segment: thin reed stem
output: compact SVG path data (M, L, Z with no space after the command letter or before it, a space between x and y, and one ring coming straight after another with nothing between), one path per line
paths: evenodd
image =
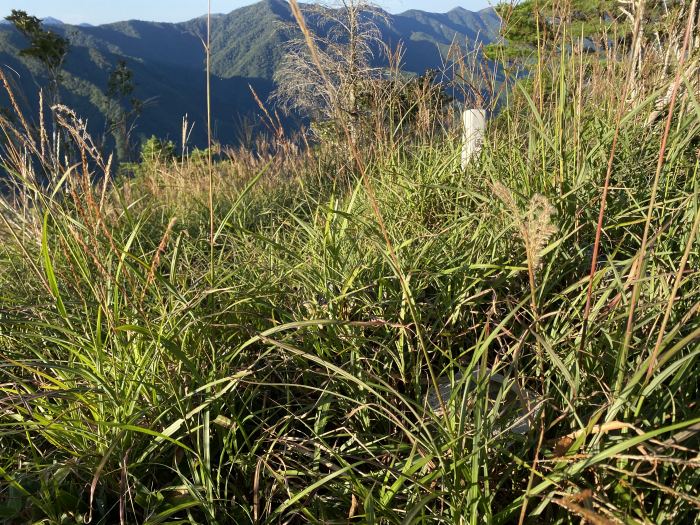
M650 357L645 381L648 383L652 376L654 370L657 365L656 361L666 332L666 328L677 297L678 291L683 282L683 278L691 251L696 241L696 237L700 228L700 211L695 216L685 248L675 276L673 286L667 304L662 322L658 329L657 339ZM698 169L698 163L696 160L695 174L697 177ZM696 190L696 198L699 196Z
M623 343L618 362L618 375L615 387L615 393L619 395L624 376L624 368L627 358L634 328L636 307L641 292L642 276L645 271L646 256L647 246L653 211L654 211L661 173L665 160L667 143L673 121L675 106L692 31L693 23L693 17L688 17L681 54L673 85L666 122L659 151L654 179L652 186L650 200L647 208L643 234L637 263L632 277L633 287ZM697 0L693 0L691 4L691 12L695 11Z
M213 286L214 280L214 247L215 243L214 210L214 183L212 151L211 105L211 0L208 0L207 21L206 54L206 81L207 103L207 157L208 179L208 196L209 218L209 225L210 229L209 233L210 247L210 279Z
M621 122L634 78L635 67L633 56L628 60L626 78L615 118L615 127L603 185L599 211L587 288L585 305L582 324L581 339L579 350L583 352L585 345L590 314L592 303L593 287L596 273L607 202L614 161L621 129ZM642 38L640 31L643 9L639 9L636 14L634 34L633 41Z

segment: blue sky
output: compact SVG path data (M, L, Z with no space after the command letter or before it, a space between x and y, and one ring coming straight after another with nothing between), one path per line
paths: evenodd
M207 0L0 0L0 14L3 18L9 14L12 8L21 9L41 18L51 16L72 24L85 22L95 24L99 24L135 18L137 19L170 22L177 22L187 20L203 14L207 8ZM471 10L478 10L488 6L492 2L485 0L377 0L377 4L389 11L395 13L411 9L419 9L436 12L444 12L458 6ZM255 3L255 0L212 0L212 12L226 13L244 5Z

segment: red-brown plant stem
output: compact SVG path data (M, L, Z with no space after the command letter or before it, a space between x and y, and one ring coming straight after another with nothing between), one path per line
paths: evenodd
M634 323L634 316L640 292L641 275L644 270L644 259L646 255L647 245L652 215L658 189L659 181L665 158L668 137L670 133L677 97L693 25L693 17L689 16L685 31L684 40L680 58L674 81L665 127L658 157L651 197L649 202L642 241L639 254L639 260L633 280L633 288L622 351L621 364L625 362L631 339ZM648 369L648 377L653 369L653 365L661 340L657 340ZM620 389L622 378L622 369L619 370L616 391ZM690 7L690 12L694 12L697 4L697 0L693 0Z
M628 65L627 77L615 119L615 127L602 193L594 243L586 297L586 302L583 316L580 352L585 348L585 344L592 301L593 286L597 265L606 208L607 199L621 124L622 115L626 106L626 102L633 79L634 71L634 61L632 57ZM635 41L641 37L639 30L643 11L643 7L636 12L634 31Z

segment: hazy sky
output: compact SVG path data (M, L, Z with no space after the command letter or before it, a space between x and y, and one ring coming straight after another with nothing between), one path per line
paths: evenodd
M0 0L0 16L7 16L12 9L21 9L41 18L51 16L67 23L76 24L84 22L95 24L99 24L129 19L151 20L169 22L185 21L205 13L207 8L207 0ZM435 12L445 12L455 7L460 6L470 10L479 10L493 3L489 0L380 0L374 2L392 13L396 13L411 9L418 9ZM244 5L255 3L255 0L212 0L212 11L216 13L227 13Z

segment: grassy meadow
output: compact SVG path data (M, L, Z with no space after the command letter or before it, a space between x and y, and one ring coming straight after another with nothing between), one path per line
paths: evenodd
M659 75L651 58L636 75L623 55L591 56L572 44L540 49L530 76L504 85L480 155L460 169L460 130L431 115L433 108L422 98L410 130L397 114L371 122L359 135L342 124L337 136L299 147L281 134L255 150L231 149L209 165L205 155L144 158L131 176L113 177L107 152L99 152L69 110L59 110L58 124L77 155L74 163L55 153L51 136L24 120L19 103L0 122L1 160L11 177L0 208L0 522L15 524L203 523L696 524L700 508L698 370L700 359L700 100L691 75L697 52ZM674 97L653 123L648 117L666 92Z

